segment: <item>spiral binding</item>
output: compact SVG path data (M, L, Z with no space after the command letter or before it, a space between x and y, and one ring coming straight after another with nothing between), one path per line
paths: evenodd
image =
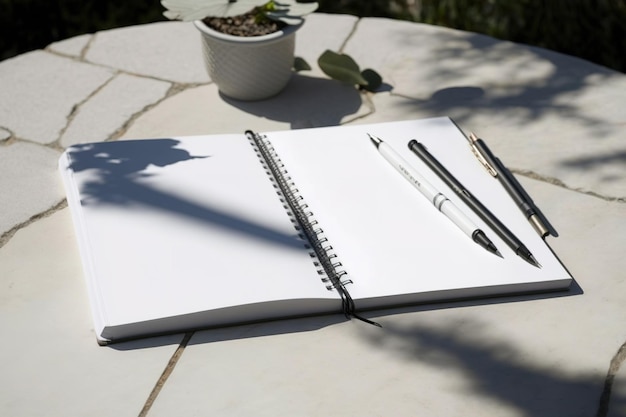
M308 253L312 258L318 274L328 290L336 290L342 299L342 309L347 318L353 317L380 327L379 324L359 316L355 311L355 303L345 286L353 282L346 277L347 273L341 264L324 234L295 185L272 145L262 136L248 129L246 135L255 149L264 168L267 172L276 189L282 203L306 248L312 250Z

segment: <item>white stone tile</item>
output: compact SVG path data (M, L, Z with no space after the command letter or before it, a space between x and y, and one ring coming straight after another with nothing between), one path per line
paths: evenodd
M78 108L67 129L62 135L60 143L64 147L79 143L98 141L106 140L125 125L134 115L139 113L144 109L162 99L172 84L166 82L124 74L119 74Z
M2 393L0 397L0 414L5 416L62 415L85 416L137 416L182 338L178 336L156 338L105 347L98 346L92 328L90 313L72 226L68 209L64 209L19 231L0 251L0 330L4 341L0 345L0 354L4 359Z
M180 83L205 83L209 81L203 62L200 32L189 22L160 22L151 24L127 27L98 32L85 55L85 59L92 62L114 67L134 74L147 76Z
M272 130L283 130L288 128L288 124L260 118L240 110L224 101L221 97L215 85L211 84L188 89L177 94L158 104L133 121L131 125L121 138L126 139L159 138L177 136L243 132L247 129Z
M80 57L91 39L93 35L89 34L85 34L73 37L56 42L53 43L48 46L47 49L58 53L75 57Z
M67 120L74 106L83 100L104 83L113 75L112 71L100 67L78 62L72 59L60 57L44 51L34 51L0 62L0 90L5 98L0 101L0 125L11 130L17 137L40 143L46 144L56 141L62 129L66 126Z
M60 202L64 197L63 191L58 179L57 162L60 155L58 151L36 144L21 142L17 142L12 144L0 147L0 192L1 198L0 235L29 219L33 216L49 209Z
M595 415L609 361L624 339L623 324L626 319L626 284L622 273L626 267L622 246L606 236L626 236L626 206L539 182L521 178L523 185L560 233L559 238L548 238L552 247L574 276L584 293L580 294L576 286L569 292L402 308L365 313L382 324L382 330L359 322L343 323L341 315L243 326L227 329L197 332L151 410L151 416L218 414L224 416L254 415L258 416L382 415L413 416L417 414L451 416L483 415L512 416Z
M283 92L271 99L255 102L245 102L228 99L220 95L215 85L200 86L186 90L160 103L136 119L124 134L122 138L147 138L226 133L242 133L248 129L263 131L281 130L329 125L335 125L359 116L369 111L356 89L331 80L294 75L291 81Z

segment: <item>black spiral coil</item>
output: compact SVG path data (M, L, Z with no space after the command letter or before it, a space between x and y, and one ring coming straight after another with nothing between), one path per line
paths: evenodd
M347 275L322 230L313 216L313 213L308 210L308 206L299 192L273 147L266 139L266 137L249 130L245 134L251 142L276 189L282 203L306 247L311 249L310 256L314 258L313 263L317 267L317 271L328 290L336 290L340 296L342 303L342 309L347 318L353 317L375 325L379 325L356 314L354 301L345 286L353 282L345 277Z

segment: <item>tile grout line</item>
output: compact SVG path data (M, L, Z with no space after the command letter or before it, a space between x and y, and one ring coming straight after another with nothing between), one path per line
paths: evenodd
M80 112L82 107L103 90L119 76L119 72L113 72L109 78L96 88L90 92L87 96L73 105L70 111L66 116L66 122L64 127L59 131L57 136L54 141L50 143L50 146L65 149L65 148L61 143L65 134L72 124L74 120Z
M81 51L78 56L78 58L82 61L87 62L86 60L86 56L90 50L92 45L95 41L96 37L98 34L98 32L92 34L89 38L87 42L83 47Z
M163 372L151 392L138 416L139 417L146 417L164 385L169 377L172 373L177 363L184 351L191 338L195 332L187 332L178 347L170 359Z
M46 48L40 50L55 56L71 60L80 63L104 69L111 71L114 75L123 74L170 83L171 84L180 84L199 85L212 84L211 80L203 82L183 82L146 74L139 72L135 72L122 68L88 60L83 54L77 56L77 55L68 54L50 49ZM91 43L84 48L90 47Z
M604 200L609 202L626 203L626 197L607 196L590 190L586 190L579 188L572 188L562 181L556 178L543 176L533 171L522 169L521 170L512 168L508 170L512 173L559 187L576 192Z
M608 413L609 409L612 388L615 377L626 357L626 341L618 350L611 360L610 363L605 380L603 390L599 402L598 410L595 417L606 417Z
M344 53L344 50L350 40L353 36L357 29L362 18L358 18L354 24L350 32L346 37L339 48L339 53Z
M16 225L1 235L0 236L0 248L7 244L16 233L23 228L24 228L37 221L50 216L54 214L58 211L62 209L67 207L67 202L64 197L60 202L55 204L48 209L34 215L27 220L21 223Z
M188 89L200 86L205 84L176 83L169 81L158 80L160 81L169 83L170 85L167 91L163 97L145 106L140 110L131 116L114 132L104 141L112 141L120 139L128 130L136 120L153 108L164 102L166 100Z

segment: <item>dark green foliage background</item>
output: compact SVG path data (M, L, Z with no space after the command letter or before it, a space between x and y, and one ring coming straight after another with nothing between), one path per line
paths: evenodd
M418 21L482 33L499 38L539 46L584 58L626 73L626 0L428 0L416 1L421 7L410 6L411 2L407 0L320 0L320 12L348 13L360 16L377 16ZM42 48L52 42L80 34L118 27L165 20L162 15L162 7L158 0L0 0L0 60L31 50Z
M0 59L5 59L11 56L35 49L40 49L52 42L85 33L92 33L100 30L151 22L166 20L162 15L163 8L158 0L0 0Z

